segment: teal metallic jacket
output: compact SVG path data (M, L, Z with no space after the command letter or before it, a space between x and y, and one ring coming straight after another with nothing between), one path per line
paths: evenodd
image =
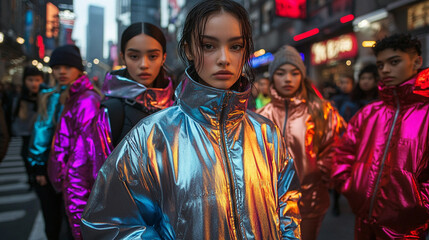
M294 239L300 238L300 217L297 203L300 197L300 188L292 159L287 156L279 129L270 121L259 115L246 110L251 84L245 84L245 90L241 92L213 88L198 83L187 76L176 91L177 100L176 105L151 115L139 122L113 151L99 172L98 176L81 220L81 228L84 239Z
M46 164L48 160L53 137L56 129L56 125L61 115L63 109L63 105L61 104L59 99L61 94L68 86L63 86L59 89L58 85L57 87L46 89L41 90L39 98L48 97L46 104L46 115L41 115L40 112L37 116L37 119L34 125L29 146L29 154L27 159L31 165L36 175L47 175L47 171Z

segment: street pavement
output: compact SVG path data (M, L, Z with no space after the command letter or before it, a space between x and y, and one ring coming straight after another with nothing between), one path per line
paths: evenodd
M335 217L332 213L332 202L330 208L326 214L320 230L318 240L354 240L354 216L344 196L341 196L339 200L340 206L340 215Z
M9 240L23 239L40 240L46 239L44 232L44 225L42 216L39 210L39 204L38 199L34 191L30 191L24 165L20 155L20 150L22 142L21 138L12 138L8 150L7 154L0 164L0 239Z

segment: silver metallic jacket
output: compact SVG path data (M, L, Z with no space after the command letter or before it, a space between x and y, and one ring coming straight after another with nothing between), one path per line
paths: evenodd
M84 239L300 239L300 217L297 203L300 197L299 182L295 173L293 161L285 152L280 131L272 122L261 116L246 110L250 87L244 92L217 89L200 84L187 77L176 90L177 101L175 106L168 108L143 119L123 140L114 150L101 169L82 218L81 226Z

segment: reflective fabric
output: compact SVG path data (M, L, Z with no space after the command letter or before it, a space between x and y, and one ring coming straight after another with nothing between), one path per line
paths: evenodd
M163 109L172 105L173 104L172 97L173 92L172 83L171 79L168 79L168 85L165 89L157 88L148 88L141 84L137 82L122 76L109 73L107 73L105 79L102 90L103 94L107 97L111 97L124 98L134 101L150 111L155 110Z
M104 95L108 97L125 98L135 102L135 104L140 104L142 109L149 114L154 112L171 106L173 103L172 97L173 93L172 80L168 79L169 84L165 89L151 88L147 88L143 85L135 81L116 75L108 73L105 79L102 90ZM108 109L102 107L98 113L92 125L87 134L88 145L92 150L88 152L88 157L92 167L91 172L93 179L95 179L100 168L114 148L112 141L112 134L111 125L109 121L109 115ZM92 186L87 190L90 191ZM109 114L116 114L114 112Z
M281 129L286 145L295 161L294 162L301 185L302 191L302 197L300 203L300 211L303 219L318 219L323 220L323 217L329 207L329 203L330 199L328 189L332 159L334 152L333 147L339 138L340 134L345 130L346 124L335 108L328 102L323 100L322 105L316 102L312 103L315 108L322 109L323 113L322 119L312 119L306 100L302 98L302 94L294 98L284 98L278 95L277 91L271 86L271 94L272 98L271 103L256 112L272 120ZM325 121L326 125L317 140L316 136L315 122ZM313 227L311 231L316 230Z
M168 83L167 87L163 89L159 88L147 88L143 85L137 82L118 75L108 73L106 75L102 90L102 93L107 97L124 98L141 106L142 111L145 111L148 115L160 110L164 109L173 105L173 92L172 81L168 77ZM90 131L93 136L95 149L92 156L90 156L92 162L96 163L95 165L100 167L113 150L111 125L109 121L109 114L108 109L102 108L97 115L96 120ZM94 173L98 172L99 168L95 168Z
M243 92L216 89L200 84L187 77L176 90L177 101L175 106L168 108L143 119L124 139L108 158L99 173L82 219L82 234L87 239L247 239L296 239L299 235L299 224L300 218L297 203L300 197L299 182L296 177L292 159L286 156L278 128L272 123L259 115L246 111L250 88Z
M79 225L82 212L86 204L86 200L89 195L89 186L93 185L94 179L89 171L92 167L87 157L89 148L84 134L88 129L100 106L100 95L94 91L94 87L86 75L83 75L68 87L69 97L66 102L54 136L51 152L48 165L48 175L54 188L59 192L62 191L65 203L66 211L74 238L81 239Z
M53 137L55 132L56 126L58 122L62 112L63 106L59 101L60 95L65 89L68 86L62 86L61 88L58 86L54 88L46 89L41 90L39 99L44 98L45 94L49 94L48 98L46 102L46 114L47 115L43 116L39 113L33 128L30 142L29 147L28 160L34 170L36 175L47 175L46 165L48 160ZM60 88L60 91L57 91L57 88Z
M367 105L352 118L336 152L335 162L332 175L338 188L347 198L353 211L359 219L363 219L374 226L379 226L378 231L382 231L384 237L401 239L422 234L429 229L429 94L429 87L422 88L423 84L419 85L419 91L413 93L417 76L397 86L388 87L380 83L379 90L381 100ZM419 77L428 76L429 69L420 73Z

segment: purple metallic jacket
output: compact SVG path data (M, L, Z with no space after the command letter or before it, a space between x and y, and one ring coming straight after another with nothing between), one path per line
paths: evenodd
M48 175L54 188L58 191L62 191L65 203L66 212L71 226L73 235L75 239L80 239L80 228L79 226L81 215L86 204L86 200L89 196L91 187L95 179L89 172L91 165L87 160L88 143L90 140L85 138L85 133L99 110L101 97L94 89L93 85L85 74L69 86L69 97L64 106L64 108L54 136L50 158L48 164Z
M342 136L341 145L337 147L332 176L338 189L347 197L353 211L358 218L365 219L382 227L384 232L389 234L392 238L409 234L418 235L428 230L429 226L429 77L429 69L419 73L419 75L395 87L386 87L382 83L378 86L381 100L365 106L350 120L346 133ZM416 88L416 79L420 86Z
M168 84L166 88L147 88L143 85L135 81L131 80L119 75L108 73L105 78L102 90L103 94L107 97L124 98L134 101L137 104L141 105L141 109L145 109L146 112L151 113L172 106L174 102L172 100L174 91L171 79L168 78ZM99 170L114 148L112 141L112 134L111 125L109 121L109 114L108 109L102 107L98 113L89 133L92 136L88 138L94 140L92 145L94 151L90 151L89 157L93 167L91 172L95 179Z

